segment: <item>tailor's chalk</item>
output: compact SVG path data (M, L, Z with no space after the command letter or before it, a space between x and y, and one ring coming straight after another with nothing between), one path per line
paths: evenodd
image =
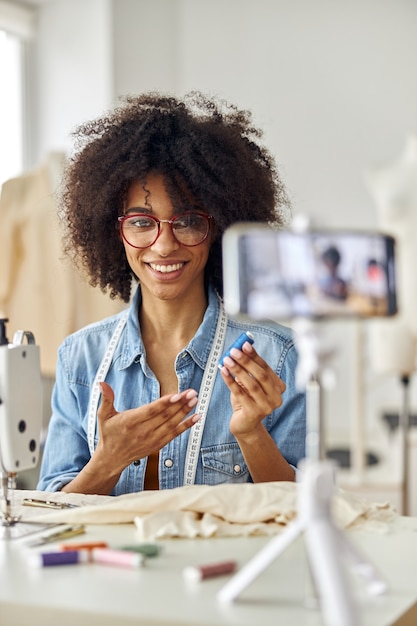
M252 344L254 343L254 339L253 335L249 332L245 332L240 335L219 360L218 365L221 368L224 364L224 359L226 356L230 356L230 353L233 348L241 349L244 343L247 341Z
M74 550L72 551L63 551L40 553L34 553L29 555L28 560L30 565L37 568L62 565L68 565L88 562L89 558L89 555L87 551Z
M97 542L92 542L72 543L62 544L59 546L59 550L64 551L70 551L85 550L90 551L96 548L107 548L108 544L103 541L95 541Z
M212 564L196 566L189 566L183 569L183 577L188 581L195 582L232 573L236 570L237 565L236 561L225 561Z
M162 549L160 545L152 543L144 543L142 544L135 544L123 546L119 548L120 550L134 552L142 554L146 557L154 557L159 555Z
M140 567L144 564L145 558L143 554L124 550L105 548L96 548L91 551L91 560L96 563L105 564L122 567L133 569Z

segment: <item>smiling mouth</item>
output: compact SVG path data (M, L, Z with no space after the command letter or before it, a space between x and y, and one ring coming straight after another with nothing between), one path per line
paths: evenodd
M181 269L185 264L186 263L179 263L168 265L161 265L157 264L149 263L149 266L154 270L163 273L168 273L177 271Z

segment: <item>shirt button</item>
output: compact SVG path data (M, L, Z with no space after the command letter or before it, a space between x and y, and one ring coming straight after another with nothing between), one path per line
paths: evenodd
M133 463L134 466L139 466L141 462L140 460L135 460Z
M233 467L235 473L240 473L241 469L241 466L238 464L234 465L234 469Z
M172 464L174 464L172 459L166 459L164 462L165 467L170 468L174 465Z

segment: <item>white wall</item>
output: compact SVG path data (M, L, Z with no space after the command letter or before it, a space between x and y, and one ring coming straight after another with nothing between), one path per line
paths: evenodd
M30 159L33 164L42 160L48 152L62 150L69 151L71 146L70 133L76 125L98 115L111 105L113 94L111 0L53 0L40 7L38 14L38 37L32 51L31 69L36 78L31 77L32 94L29 115L29 130L31 134Z
M255 119L265 130L267 143L275 154L292 197L295 212L307 213L318 226L377 228L376 211L364 184L364 173L377 164L396 160L403 151L407 134L417 132L417 2L411 0L127 0L51 0L39 8L39 38L36 50L36 105L32 121L37 131L32 147L32 161L40 160L47 151L69 148L68 134L76 124L101 113L120 95L151 89L167 90L179 94L192 89L208 90L253 110ZM386 404L394 408L402 401L399 386L393 377L376 382L360 396L357 384L363 373L357 366L358 323L330 323L324 332L339 349L332 363L339 384L326 395L326 420L333 439L345 439L352 428L352 417L366 405L365 424L372 437L378 436L379 412Z
M114 0L113 4L114 86L114 94L118 96L130 93L137 93L148 90L161 90L174 92L178 90L182 68L182 64L179 54L180 45L179 38L179 21L181 17L181 3L176 0Z

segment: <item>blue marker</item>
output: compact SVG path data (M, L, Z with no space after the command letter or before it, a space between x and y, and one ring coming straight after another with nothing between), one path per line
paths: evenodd
M254 343L254 339L253 335L249 332L245 332L241 334L219 360L219 367L222 367L224 364L224 359L226 356L230 356L230 353L233 348L241 349L244 343L247 341L252 344Z

